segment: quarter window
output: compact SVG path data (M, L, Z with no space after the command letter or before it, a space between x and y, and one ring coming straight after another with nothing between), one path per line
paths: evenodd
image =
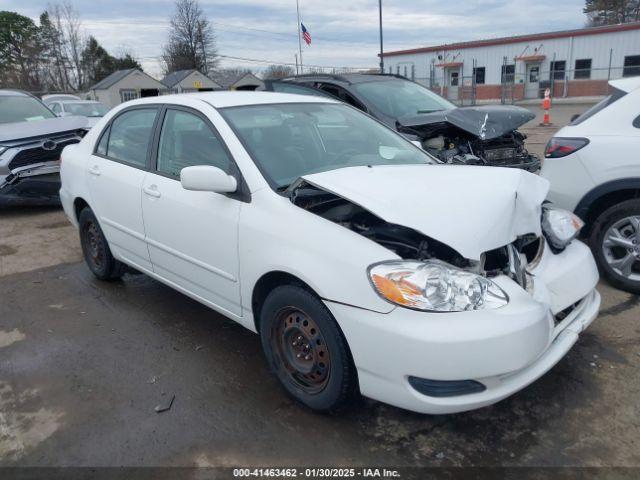
M145 108L147 109L137 109L126 112L117 117L112 124L108 142L107 153L108 157L130 164L137 167L145 167L148 153L151 135L157 113L157 109Z
M230 174L232 162L220 139L207 123L200 117L187 112L169 109L166 114L162 129L158 154L157 171L179 179L181 169L189 166L208 165L217 167Z
M108 127L103 132L101 137L97 148L96 151L97 154L105 156L107 155L107 146L109 137L109 133L110 127Z
M60 113L61 109L60 106L61 105L57 103L53 103L51 106L51 110L55 113Z

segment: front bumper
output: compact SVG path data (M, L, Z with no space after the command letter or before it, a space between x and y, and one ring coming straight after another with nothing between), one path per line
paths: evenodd
M9 183L5 183L0 186L0 206L27 205L60 205L60 200L58 194L61 184L59 173L54 172L40 174L16 178Z
M533 271L535 288L533 297L508 277L500 277L494 280L509 295L510 301L507 306L494 310L452 313L426 313L397 307L387 315L326 301L327 305L337 320L349 344L359 377L360 389L363 395L396 406L421 413L440 414L470 410L492 404L516 392L536 380L556 364L572 348L579 334L597 317L601 298L595 289L598 279L598 273L590 251L581 242L574 242L563 252L556 255L547 250L540 265ZM482 392L446 397L427 396L416 391L408 382L409 377L446 381L475 380L487 388ZM560 321L555 314L570 307L571 311Z

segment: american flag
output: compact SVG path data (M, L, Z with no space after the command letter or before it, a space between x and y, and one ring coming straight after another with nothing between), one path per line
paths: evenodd
M310 34L304 25L304 24L301 23L302 36L307 45L311 45L312 39L311 41L311 36Z

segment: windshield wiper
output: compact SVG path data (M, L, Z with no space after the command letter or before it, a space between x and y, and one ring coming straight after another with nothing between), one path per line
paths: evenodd
M437 111L441 111L438 109L434 109L436 110L418 110L417 113L419 114L423 114L432 113Z

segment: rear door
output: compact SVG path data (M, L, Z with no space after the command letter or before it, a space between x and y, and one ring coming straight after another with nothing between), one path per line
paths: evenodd
M213 165L240 178L235 164L220 136L208 119L200 112L185 107L171 106L162 114L163 119L159 131L154 169L146 175L143 184L142 204L147 241L154 272L166 280L223 311L241 316L238 247L238 225L241 202L233 196L210 192L190 191L183 189L180 182L180 172L184 167L200 165Z
M128 109L118 114L103 131L96 148L88 163L88 178L91 194L91 206L116 258L143 269L151 270L151 264L145 236L141 205L141 193L142 183L149 165L153 132L159 111L157 106L141 106Z

